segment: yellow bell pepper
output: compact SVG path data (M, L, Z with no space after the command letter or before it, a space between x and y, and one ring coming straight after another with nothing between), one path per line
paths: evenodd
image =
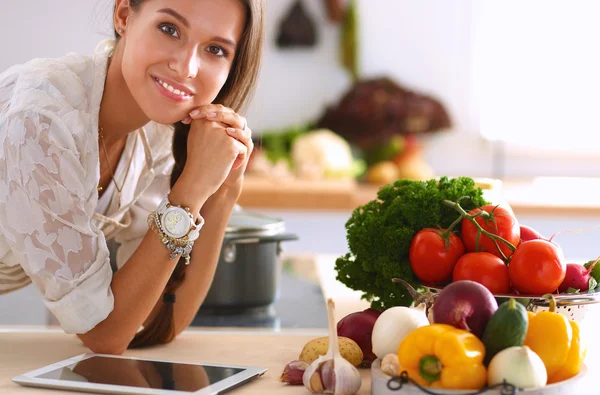
M528 329L524 343L542 359L546 368L548 376L548 384L554 383L568 379L578 374L587 353L587 346L581 343L579 324L556 312L556 303L553 296L548 295L550 302L550 310L537 313L528 312Z
M476 390L483 388L486 384L487 378L487 371L483 363L485 352L485 346L476 336L467 331L443 324L433 324L415 329L407 335L400 345L398 351L398 356L401 368L399 374L403 371L407 372L409 377L420 385L429 387L449 389Z

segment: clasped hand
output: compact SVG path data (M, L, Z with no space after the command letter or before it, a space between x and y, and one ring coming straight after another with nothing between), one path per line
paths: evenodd
M246 119L227 107L217 104L210 104L195 109L181 122L190 125L190 133L188 137L188 144L186 169L189 162L196 172L204 174L203 178L208 180L208 187L217 190L223 187L240 191L243 183L243 177L250 157L253 150L252 132L247 126ZM201 160L196 162L195 158Z

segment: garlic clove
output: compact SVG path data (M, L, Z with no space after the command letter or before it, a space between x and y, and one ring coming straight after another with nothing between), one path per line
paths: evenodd
M280 381L287 383L291 385L303 385L303 376L306 370L310 366L307 362L299 360L295 360L287 364L281 376L280 377Z
M326 359L323 355L316 360L312 363L309 366L304 373L303 378L303 385L313 393L320 393L324 391L324 386L321 378L321 374L319 368L321 363Z
M399 360L397 354L392 353L386 354L383 358L381 362L381 370L390 376L394 377L399 375L400 371L400 365Z
M332 392L335 388L336 380L334 362L334 360L328 360L321 364L320 369L320 374L325 390L328 390Z
M341 357L334 357L335 383L335 388L332 393L336 395L347 395L356 394L361 387L362 381L359 371L350 363Z
M310 381L310 387L311 391L316 393L320 393L324 392L324 387L322 382L321 377L319 372L316 372L311 376Z

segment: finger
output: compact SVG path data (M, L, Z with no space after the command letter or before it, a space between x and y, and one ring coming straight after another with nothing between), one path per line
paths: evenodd
M246 151L251 150L253 146L252 139L241 135L240 130L237 130L233 132L229 131L233 129L230 128L226 130L228 135L229 135L238 143L244 146L246 150Z
M235 138L246 145L248 147L252 142L252 132L251 130L247 128L246 130L237 129L229 127L230 128L226 128L227 133L231 136Z
M230 127L239 129L243 129L247 126L246 123L246 119L238 114L234 112L215 112L217 113L212 113L205 115L208 120L219 122Z
M243 131L238 129L228 128L226 130L227 134L236 140L242 143L246 146L247 150L247 156L253 152L254 144L251 134L251 130Z
M199 119L204 118L208 116L213 116L217 113L222 112L233 112L233 110L229 108L219 104L210 104L195 109L188 114L194 119Z
M232 167L232 169L236 169L240 167L245 161L248 154L248 149L245 145L240 142L236 140L234 140L236 145L238 149L238 154L236 158Z
M184 124L189 124L193 121L192 120L189 116L187 117L183 120L181 122Z

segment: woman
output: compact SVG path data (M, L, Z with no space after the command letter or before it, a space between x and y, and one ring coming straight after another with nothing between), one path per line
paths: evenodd
M226 224L242 187L244 171L253 147L245 119L236 113L248 97L257 78L263 35L263 0L116 0L114 14L116 40L89 57L71 53L62 59L39 59L10 68L0 76L0 293L14 290L33 282L43 295L45 303L67 333L75 333L92 352L120 354L128 348L169 342L189 325L206 295L216 268ZM119 244L115 270L111 270L107 240L114 238Z

